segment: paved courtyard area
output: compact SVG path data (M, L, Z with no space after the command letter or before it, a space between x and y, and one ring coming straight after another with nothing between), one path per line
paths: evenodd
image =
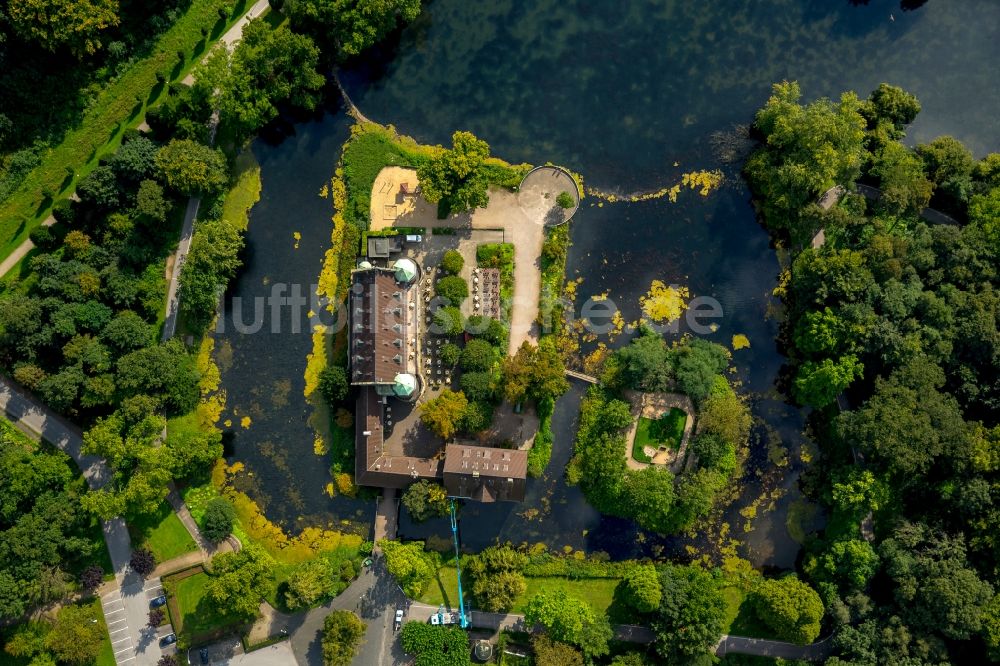
M544 167L528 174L517 193L492 187L488 207L468 213L453 215L444 220L437 219L437 207L415 192L419 186L416 170L402 167L384 167L376 178L371 199L371 229L375 231L392 227L423 227L427 229L455 229L455 235L447 241L445 234L427 233L433 244L443 244L428 250L427 265L436 265L434 253L444 251L448 242L456 245L464 241L458 230L474 233L484 231L501 232L501 241L513 244L515 249L514 287L511 311L509 353L513 353L526 341L537 343L538 331L536 323L541 282L540 261L545 226L561 223L571 216L575 209L562 210L555 203L558 193L566 191L578 200L576 183L563 171L550 167ZM468 239L474 245L487 241L470 235ZM470 271L475 263L467 261L465 271ZM471 283L470 276L463 273L463 277Z

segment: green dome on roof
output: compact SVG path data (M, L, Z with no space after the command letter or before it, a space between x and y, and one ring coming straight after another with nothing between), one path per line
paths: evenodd
M393 390L394 394L400 397L410 397L417 391L417 382L415 377L411 374L400 373L395 376L394 381L395 382Z
M413 281L417 275L417 269L416 265L411 259L403 258L395 262L394 266L396 279L400 282L408 283Z

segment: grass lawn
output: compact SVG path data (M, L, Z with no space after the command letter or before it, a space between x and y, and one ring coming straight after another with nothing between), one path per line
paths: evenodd
M746 601L746 593L738 587L722 587L721 591L726 603L726 612L723 633L732 635L759 638L777 639L775 633L758 619L754 611Z
M573 580L563 577L527 577L527 590L515 602L511 612L521 614L534 594L544 591L556 591L561 590L586 602L599 614L608 614L616 619L615 598L615 590L619 583L619 579L579 579ZM431 582L419 601L431 605L445 605L455 609L458 605L457 580L455 566L447 565L438 570L436 578ZM467 604L472 603L471 594L471 580L463 580L463 587Z
M684 411L676 408L671 408L669 412L655 420L644 417L640 417L633 443L632 454L634 459L640 462L648 463L652 460L644 453L643 448L647 446L656 449L662 446L675 450L679 447L682 438L687 416Z
M156 558L157 562L162 563L198 549L196 544L168 503L164 502L155 514L129 518L128 523L133 542L139 547L144 547L150 550Z
M0 206L0 258L8 256L49 213L53 201L42 200L41 191L47 187L57 193L55 198L66 198L75 188L76 183L96 166L99 158L116 150L126 128L137 126L143 119L145 110L161 101L165 96L167 86L156 83L156 73L163 70L171 81L182 80L208 49L246 10L250 0L237 0L229 17L224 21L219 18L217 9L227 4L222 0L192 0L186 11L158 40L147 57L137 62L113 83L102 90L88 109L80 125L73 131L67 132L63 141L46 152L41 165L34 169L9 199ZM208 40L203 40L200 31L203 27L210 30ZM177 51L187 54L182 65L178 63ZM73 178L67 177L67 166L74 170Z
M210 636L242 623L242 618L224 614L215 609L207 597L208 574L199 573L175 582L172 586L172 593L176 601L179 617L174 617L171 609L171 620L178 637L185 636L188 645L197 640L201 636Z

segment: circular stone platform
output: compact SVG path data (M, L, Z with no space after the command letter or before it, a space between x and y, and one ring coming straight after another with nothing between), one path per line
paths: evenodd
M519 186L518 203L523 212L531 219L546 226L555 226L568 222L579 207L580 197L576 182L568 172L558 167L550 166L542 166L534 169L526 175ZM566 191L574 198L575 205L568 209L562 209L556 203L556 199L560 193Z

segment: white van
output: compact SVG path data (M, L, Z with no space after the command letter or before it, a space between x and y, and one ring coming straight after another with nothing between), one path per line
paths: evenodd
M422 243L422 235L416 234L410 234L405 237L406 242L411 243Z

